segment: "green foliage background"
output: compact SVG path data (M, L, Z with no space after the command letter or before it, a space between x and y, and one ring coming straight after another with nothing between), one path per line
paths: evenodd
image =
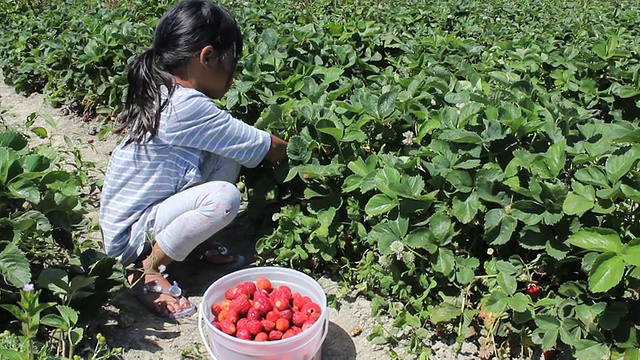
M425 359L430 351L422 340L432 336L429 323L437 324L438 330L477 340L485 353L519 351L527 355L535 344L545 349L557 348L580 359L638 357L638 258L639 147L640 81L640 10L635 2L531 0L527 1L270 1L222 2L236 15L245 33L247 48L235 86L220 103L239 118L290 140L289 163L274 167L266 165L243 174L251 201L251 214L261 220L265 235L256 246L264 260L316 272L330 272L374 300L375 315L390 314L395 320L392 327L369 334L372 341L398 343ZM1 16L0 65L7 81L25 92L44 91L53 104L67 103L80 112L111 116L121 110L127 61L150 45L153 26L169 4L134 1L79 2L69 0L56 7L41 6L37 19L13 1Z

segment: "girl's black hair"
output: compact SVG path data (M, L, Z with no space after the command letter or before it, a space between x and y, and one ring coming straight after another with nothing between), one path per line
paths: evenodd
M149 140L156 135L161 115L175 89L173 72L185 65L206 46L210 45L216 50L219 62L231 54L234 68L242 55L243 40L238 24L231 14L222 7L205 0L183 0L168 11L159 21L155 30L153 47L140 55L130 64L128 75L128 89L124 109L119 117L119 123L114 132L118 133L128 128L129 142L134 141L138 143ZM165 85L168 91L167 96L163 102L161 89ZM230 69L230 77L234 69Z

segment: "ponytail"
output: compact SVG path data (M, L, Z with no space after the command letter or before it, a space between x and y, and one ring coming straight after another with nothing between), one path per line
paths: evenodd
M128 89L123 111L119 117L115 132L119 133L126 129L130 132L126 143L140 143L149 141L157 134L161 115L175 89L173 73L185 65L206 46L212 46L221 56L231 54L234 69L242 54L243 39L237 22L226 9L207 0L182 0L160 18L154 33L154 42L152 48L139 55L130 65L128 73ZM166 87L167 94L162 94ZM233 69L228 71L232 75Z
M167 102L175 88L172 75L160 67L156 58L155 50L152 48L139 55L130 65L128 73L128 89L123 111L119 117L118 124L114 131L120 134L123 130L128 129L129 138L128 143L134 142L139 143L149 140L156 135L160 120L161 113L166 106ZM162 86L167 88L168 94L162 102Z

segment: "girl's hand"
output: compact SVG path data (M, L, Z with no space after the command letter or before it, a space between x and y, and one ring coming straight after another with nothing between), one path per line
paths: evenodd
M264 158L272 163L278 163L286 159L287 155L286 151L288 143L274 135L271 135L271 147Z

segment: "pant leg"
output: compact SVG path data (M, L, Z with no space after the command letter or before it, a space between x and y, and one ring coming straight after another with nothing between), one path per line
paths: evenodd
M196 247L214 234L230 224L237 214L240 206L240 194L234 183L230 183L226 181L210 181L190 188L173 195L161 203L158 208L153 228L153 233L156 241L162 250L172 259L178 261L183 261Z
M237 162L231 159L208 153L202 157L200 164L200 171L206 181L225 181L234 184L236 184L242 166Z

